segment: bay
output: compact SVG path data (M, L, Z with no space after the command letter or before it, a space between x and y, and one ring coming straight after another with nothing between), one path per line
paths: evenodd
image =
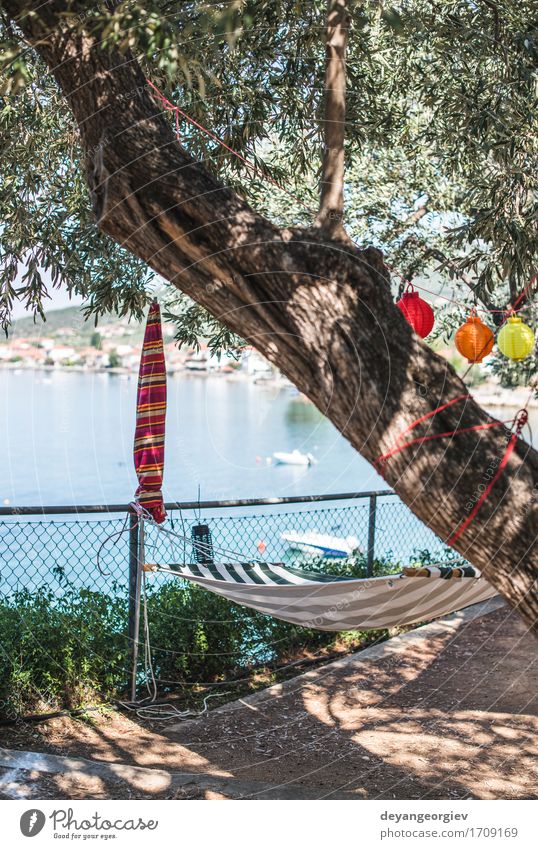
M385 482L322 414L288 389L214 377L180 375L169 380L164 498L168 501L191 501L212 500L387 490ZM125 504L132 500L136 486L132 455L137 381L134 376L92 372L0 370L0 438L3 451L0 467L0 504L14 506ZM117 535L124 526L124 515L108 516L6 517L0 523L0 582L4 592L47 585L61 592L63 573L75 586L87 585L107 591L112 577L125 584L129 559L128 534ZM216 556L220 559L260 559L278 561L291 557L281 534L316 531L341 537L356 536L363 553L368 548L369 499L318 504L212 510L201 517L210 524ZM375 531L375 557L394 564L410 562L418 550L444 557L444 545L396 496L378 497ZM188 560L191 554L190 533L198 518L196 510L181 514L174 510L166 526L185 539L157 537L153 529L148 537L148 560L167 563ZM273 452L296 449L314 454L319 463L308 467L267 464ZM504 407L490 412L506 421L516 410ZM538 433L537 409L530 416L534 434ZM97 568L99 551L106 572Z
M164 492L165 500L196 500L199 486L202 500L347 492L386 488L385 482L316 408L290 393L289 389L268 388L245 381L230 381L222 376L182 376L169 378L169 391ZM43 372L0 370L0 390L3 401L0 411L0 440L4 450L0 473L0 503L17 506L125 503L132 499L136 484L132 455L137 381L135 376L59 371ZM319 462L309 468L267 464L274 451L291 451L296 448L313 454Z

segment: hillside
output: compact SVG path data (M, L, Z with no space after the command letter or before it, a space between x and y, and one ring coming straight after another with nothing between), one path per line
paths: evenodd
M37 339L48 336L56 336L60 330L67 328L77 336L89 339L95 331L99 332L100 328L111 325L129 326L138 330L140 326L137 322L129 322L127 318L120 318L111 314L100 317L96 328L94 317L85 321L81 306L72 306L47 312L45 322L38 318L34 321L32 316L21 317L15 320L8 334L8 339L0 340L7 343L11 339Z

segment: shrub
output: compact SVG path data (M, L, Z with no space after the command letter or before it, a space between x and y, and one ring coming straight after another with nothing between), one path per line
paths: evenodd
M58 598L48 589L41 588L33 592L22 590L0 602L0 696L4 713L9 715L44 707L75 707L98 691L106 696L112 693L124 678L127 654L126 625L127 610L125 600L86 589L69 589Z
M127 637L128 603L124 587L112 582L109 594L76 587L67 580L62 570L55 568L55 576L63 589L59 595L44 587L34 591L22 590L0 600L0 714L11 716L30 711L77 707L98 697L110 698L124 693L129 676L129 645ZM234 604L193 584L175 579L164 579L147 589L147 601L152 659L155 673L162 690L172 690L197 682L208 683L231 678L268 663L277 663L342 642L353 648L363 641L384 636L385 632L325 632L299 627ZM307 558L301 565L309 571L360 577L366 576L366 559L362 553L345 559L333 560ZM388 557L374 561L374 575L389 574L395 571L395 562ZM436 556L426 550L415 554L416 563L435 562Z

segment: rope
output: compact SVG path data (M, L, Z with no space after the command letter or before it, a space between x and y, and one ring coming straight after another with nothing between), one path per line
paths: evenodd
M475 517L481 507L505 468L519 438L522 430L528 421L528 413L526 409L521 409L514 419L515 430L509 441L503 457L495 474L478 500L470 514L466 518L456 529L447 541L447 544L453 546Z
M509 315L516 313L525 308L517 306L538 279L538 271L532 278L514 302L514 304L504 308L491 308L473 306L475 310L483 313ZM411 281L383 260L384 264L389 271L399 277L403 282L431 295L443 299L449 303L454 304L464 309L469 309L469 305L463 302L432 291L423 286ZM497 329L497 332L502 327L502 323Z
M225 557L231 558L232 562L254 562L252 558L238 551L213 544L212 547L200 541L195 542L188 537L175 531L173 531L155 523L152 519L148 519L150 525L154 527L158 534L184 541L192 545L194 549L202 554L210 554L212 549L213 554L222 555ZM260 558L256 558L256 561L261 563L265 562Z
M412 430L419 424L431 417L437 413L442 411L452 405L461 401L473 398L468 393L457 397L439 406L432 411L420 417L414 421L406 428L400 434L396 441L399 441L400 437Z
M143 571L142 576L143 604L144 664L145 683L148 693L146 698L133 703L118 702L124 709L134 712L139 718L163 721L174 719L184 720L205 715L208 711L207 701L213 697L227 695L229 693L213 693L204 697L202 710L198 711L187 710L181 711L174 705L168 702L156 704L158 693L158 687L153 666L148 613L147 606L146 575Z
M396 447L387 453L376 459L375 464L385 462L392 456L402 450L416 444L420 444L437 439L451 437L475 431L479 431L500 426L505 426L510 420L504 422L496 421L481 425L472 426L465 428L458 429L454 431L449 431L438 434L434 434L416 438Z
M374 466L379 468L380 473L383 474L384 465L388 459L403 450L415 444L419 444L437 439L450 437L474 431L478 431L500 426L505 426L508 422L495 421L490 423L463 428L458 429L437 434L433 434L415 438L404 443L400 443L401 438L407 433L415 429L418 425L451 406L462 401L471 400L473 396L466 394L452 399L420 417L415 420L399 434L395 441L394 447L384 454L374 460Z
M168 100L158 88L149 80L149 79L145 79L166 111L175 113L176 119L176 132L179 140L179 116L198 129L234 156L240 160L254 173L259 175L264 179L272 184L297 202L311 214L315 215L318 214L292 192L287 189L268 174L261 172L259 168L252 162L231 147L210 130L198 122L181 109L175 104Z
M417 425L443 410L472 396L463 395L457 397L415 420L398 435L394 448L379 457L374 461L374 465L383 475L384 465L389 458L410 446L442 438L449 438L470 432L479 431L499 426L506 427L508 422L495 421L481 425L473 426L416 438L400 444L400 440L403 435L414 429ZM526 407L519 411L511 423L515 429L511 436L500 464L495 473L468 516L457 527L447 541L447 545L453 546L475 517L505 468L524 427L528 424L528 411Z
M115 538L114 545L117 545L123 534L131 530L127 525L129 514L127 514L121 529L113 532L106 537L98 548L96 556L96 564L101 575L106 576L111 573L104 571L101 565L101 553L106 543Z

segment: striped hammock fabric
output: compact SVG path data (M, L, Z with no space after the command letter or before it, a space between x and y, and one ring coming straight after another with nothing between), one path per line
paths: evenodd
M151 514L156 523L162 523L166 517L162 495L162 487L164 463L166 403L166 373L159 303L153 301L148 314L139 370L134 448L134 464L139 483L135 496L138 503Z
M307 572L277 563L237 563L146 565L145 569L171 573L193 582L236 603L250 607L262 613L305 627L330 631L386 628L429 620L455 611L474 603L487 600L496 594L496 590L481 577L425 577L400 575L363 579L339 577Z

